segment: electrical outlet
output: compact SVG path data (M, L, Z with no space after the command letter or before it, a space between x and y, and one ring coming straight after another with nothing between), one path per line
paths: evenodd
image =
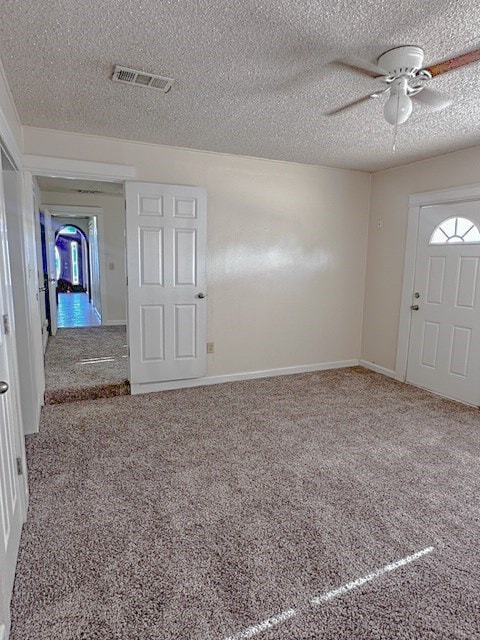
M378 218L377 221L377 229L382 229L383 227L383 218Z
M213 354L214 352L214 343L212 342L207 342L207 354Z

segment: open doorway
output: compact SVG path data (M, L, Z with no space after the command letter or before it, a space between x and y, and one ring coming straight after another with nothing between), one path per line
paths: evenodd
M40 302L47 334L45 342L46 403L52 403L128 393L128 367L126 329L125 206L123 192L123 184L61 178L37 177L34 181L34 198L36 203L37 249L38 264L42 271L38 281L45 284L39 290Z
M98 262L98 246L93 244L90 234L91 223L88 222L86 231L80 227L82 219L73 218L66 222L56 218L51 218L55 231L55 276L57 280L56 294L57 312L57 328L96 327L102 324L101 314L96 304L101 308L97 301L92 299L92 288L98 290L99 273L92 269L92 263ZM90 259L92 252L96 253L95 259Z
M57 328L72 328L98 326L102 324L101 310L101 294L97 235L96 230L96 216L70 219L52 215L52 223L55 241L54 252L56 287L56 298Z

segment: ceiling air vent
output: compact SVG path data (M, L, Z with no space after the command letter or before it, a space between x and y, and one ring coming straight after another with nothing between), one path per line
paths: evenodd
M173 79L154 74L147 73L140 71L116 65L112 77L112 81L128 84L138 85L157 90L167 93L170 89L174 81Z

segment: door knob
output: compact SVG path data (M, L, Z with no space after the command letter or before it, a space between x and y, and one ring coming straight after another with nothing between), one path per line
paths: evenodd
M411 305L410 308L412 310L419 310L419 305Z
M0 394L3 394L8 391L9 387L8 383L4 381L0 381Z
M199 292L197 297L201 299L205 298L206 296L206 294L201 292Z

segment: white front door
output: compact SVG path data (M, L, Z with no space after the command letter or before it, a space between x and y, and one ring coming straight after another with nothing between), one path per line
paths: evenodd
M17 397L18 385L13 314L13 296L8 257L5 215L2 192L0 192L0 404L0 599L0 633L3 625L7 633L9 625L9 617L8 613L25 506L24 483L17 471L17 458L23 463L24 456L23 441Z
M46 209L44 213L45 235L47 263L48 279L48 287L50 314L50 331L52 336L56 335L58 325L57 320L57 292L56 294L57 282L55 256L55 234L53 230L51 215Z
M412 317L406 381L452 398L474 405L480 405L480 293L479 279L480 247L480 201L421 207L416 259L414 293L412 299Z
M205 264L206 242L206 190L202 188L148 183L126 182L126 210L128 293L128 326L130 357L130 381L131 385L201 377L206 374L206 283Z

